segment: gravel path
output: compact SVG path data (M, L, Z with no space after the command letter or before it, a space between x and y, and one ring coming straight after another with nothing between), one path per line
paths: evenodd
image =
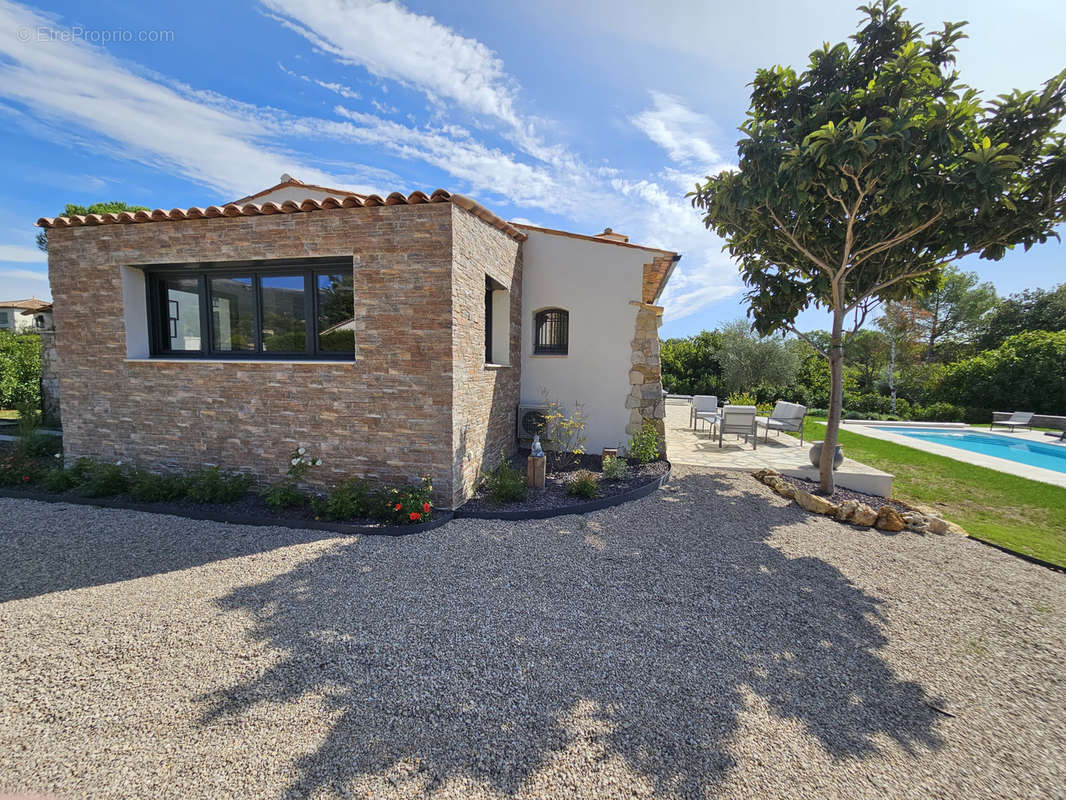
M587 797L1063 797L1066 784L1066 577L961 538L859 531L804 513L745 475L679 467L669 487L644 500L579 518L509 523L462 520L418 536L346 538L280 529L231 526L121 511L0 499L0 791L50 791L64 798Z

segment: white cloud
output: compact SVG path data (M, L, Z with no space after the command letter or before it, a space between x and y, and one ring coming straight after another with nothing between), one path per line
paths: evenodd
M431 96L443 96L475 112L509 124L504 133L512 147L492 147L479 139L481 124L460 125L439 105L434 125L405 124L364 111L335 107L336 118L298 117L139 74L98 49L57 39L26 45L13 36L20 27L50 26L43 16L0 2L0 97L28 110L71 140L90 141L94 150L181 175L233 197L271 185L283 171L307 181L378 193L400 188L398 176L368 167L317 163L289 147L311 148L323 139L354 143L394 157L434 166L458 183L444 188L467 192L492 205L499 202L568 219L575 230L593 233L608 225L631 236L633 241L682 252L685 256L667 291L668 319L675 319L736 291L736 271L682 194L698 170L721 162L702 129L707 120L665 94L642 117L661 142L669 142L683 161L655 176L634 179L610 164L588 165L557 142L546 142L537 132L541 122L515 113L512 82L491 49L394 4L333 2L316 9L289 9L291 27L298 12L306 36L321 27L344 44L323 46L342 62L357 59L348 49L367 32L352 31L352 14L370 14L369 30L393 22L415 37L404 42L409 52L402 57L373 49L360 55L374 73L417 86ZM346 87L310 79L333 92ZM365 186L346 178L392 184Z
M4 244L0 244L0 262L18 262L22 263L33 262L47 262L47 254L35 247L20 245Z
M280 22L343 62L363 67L378 77L394 80L421 91L434 100L451 100L468 110L498 118L512 125L518 122L514 107L515 85L505 72L500 58L481 42L460 35L431 17L411 12L399 3L376 0L261 0Z
M723 159L709 140L708 135L715 127L708 116L691 110L678 97L660 92L651 92L653 108L643 111L632 118L633 123L654 142L664 149L672 160L679 164L692 165L699 168L710 168L723 163Z
M38 281L47 283L49 279L47 273L24 269L12 269L8 270L0 270L0 276L8 279L24 281Z
M282 172L296 174L306 181L328 184L340 179L301 161L274 142L268 115L253 107L230 102L209 93L169 87L130 71L103 51L78 42L62 41L57 36L22 43L16 33L21 30L43 30L55 28L52 21L27 9L0 2L0 53L7 57L0 64L0 95L31 108L35 116L88 130L106 139L94 143L97 149L166 169L227 195L240 195L274 183Z

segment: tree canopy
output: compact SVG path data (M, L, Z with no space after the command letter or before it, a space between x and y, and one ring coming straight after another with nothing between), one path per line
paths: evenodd
M149 210L146 206L130 205L120 201L94 203L88 206L82 206L74 204L67 204L64 209L58 216L83 216L91 214L119 213L125 211ZM40 250L47 252L47 230L37 232L36 243Z
M833 319L828 352L833 381L821 475L822 491L834 490L831 459L840 419L845 318L853 312L857 331L874 305L883 301L920 297L938 288L942 267L970 253L998 260L1009 248L1047 241L1066 214L1066 137L1057 130L1066 113L1066 70L1050 79L1040 91L1013 91L984 104L975 90L961 83L953 63L964 23L949 23L928 34L905 18L896 0L883 0L860 8L864 20L850 43L827 44L812 53L806 71L779 66L757 71L739 150L738 168L712 177L692 193L693 204L704 211L704 223L724 238L749 290L746 295L754 328L763 334L794 329L797 314L813 305L831 310Z

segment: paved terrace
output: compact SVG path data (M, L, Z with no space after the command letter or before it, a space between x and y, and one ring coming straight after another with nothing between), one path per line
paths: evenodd
M673 463L721 469L732 469L749 471L769 467L788 475L816 481L817 471L809 462L810 442L800 443L799 439L789 435L771 432L769 440L765 441L765 431L760 430L758 448L753 448L751 442L735 435L726 435L720 449L717 436L712 437L710 426L706 425L695 431L689 426L689 407L686 401L669 400L666 407L666 434L668 459ZM846 457L837 472L837 482L845 488L890 497L892 476Z

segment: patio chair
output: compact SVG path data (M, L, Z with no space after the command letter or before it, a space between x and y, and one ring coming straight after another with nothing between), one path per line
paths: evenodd
M803 443L803 426L807 410L805 406L783 401L777 401L769 418L757 417L757 425L761 424L766 428L766 435L764 441L768 441L768 434L771 429L777 431L779 436L781 431L801 433L800 442Z
M710 422L712 426L712 431L717 418L718 402L717 396L712 396L694 395L690 402L690 425L694 430L698 422Z
M1017 427L1026 427L1032 431L1032 420L1034 416L1034 412L1028 412L1014 411L1007 420L998 421L994 420L991 422L989 430L992 430L994 426L998 426L1009 427L1011 433Z
M731 405L724 406L718 418L718 429L719 445L721 449L724 434L729 433L744 436L746 442L751 435L752 439L753 449L757 449L757 439L756 420L757 410L755 406Z

